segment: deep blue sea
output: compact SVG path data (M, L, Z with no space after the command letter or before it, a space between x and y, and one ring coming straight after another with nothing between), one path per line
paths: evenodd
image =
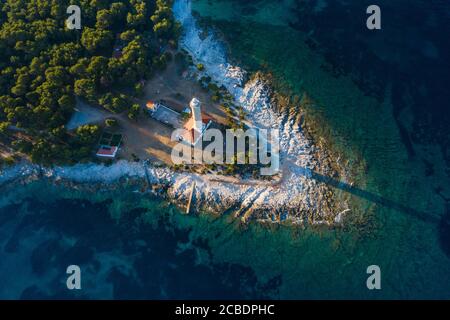
M294 95L308 94L315 102L306 112L317 125L317 134L329 140L348 165L358 169L354 186L334 190L347 195L359 208L352 215L357 223L340 228L306 228L257 224L241 225L230 216L220 217L208 214L186 216L164 201L133 192L133 187L124 185L113 192L88 193L38 181L28 185L0 186L0 298L43 298L158 299L185 298L384 299L450 298L450 40L450 0L378 0L382 15L382 30L366 29L366 7L374 1L304 0L195 0L192 7L205 24L213 28L227 44L230 58L250 71L262 70L273 73L280 91ZM80 265L82 272L82 290L71 291L66 288L66 267L71 264ZM381 270L381 290L368 290L366 268L377 264Z

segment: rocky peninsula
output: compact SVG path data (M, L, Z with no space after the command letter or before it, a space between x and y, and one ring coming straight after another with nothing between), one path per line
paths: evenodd
M0 185L8 183L26 183L31 180L45 177L56 183L64 183L73 187L91 189L96 191L114 188L117 183L126 183L134 185L143 195L150 193L166 197L181 206L186 205L191 191L191 185L195 182L194 198L193 205L196 211L205 211L219 214L230 213L244 222L255 220L275 223L285 221L289 221L295 224L320 224L333 225L342 223L344 214L350 211L348 202L338 198L326 181L338 177L340 181L349 183L349 175L339 160L324 149L315 144L304 129L303 112L300 105L281 109L279 96L274 93L269 79L261 73L254 74L248 79L246 71L229 63L223 43L211 32L205 36L204 30L200 29L191 11L191 3L187 0L176 0L173 9L175 17L183 27L183 34L179 44L181 48L189 53L196 64L202 64L205 68L200 72L199 77L208 76L219 87L224 86L232 96L236 105L240 106L246 113L246 126L258 128L274 129L279 130L281 171L277 176L268 181L244 179L214 174L199 174L187 172L176 172L167 167L157 165L148 161L132 162L122 160L109 165L91 163L47 168L27 163L23 163L0 171Z

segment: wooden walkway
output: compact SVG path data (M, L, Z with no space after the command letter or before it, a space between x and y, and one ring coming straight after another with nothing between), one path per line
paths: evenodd
M195 185L195 181L193 181L191 188L188 204L186 210L186 214L189 214L190 212L191 207L193 198L194 197Z

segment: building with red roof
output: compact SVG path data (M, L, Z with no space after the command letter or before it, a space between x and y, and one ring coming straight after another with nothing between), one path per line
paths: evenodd
M201 108L201 104L199 100L195 98L193 98L190 103L191 113L191 117L183 126L186 132L182 135L181 140L188 142L192 145L196 145L203 135L206 130L212 123L212 118L208 114L202 113Z
M113 146L109 146L101 145L99 149L96 154L96 156L100 157L109 158L115 158L117 154L118 148L119 147Z

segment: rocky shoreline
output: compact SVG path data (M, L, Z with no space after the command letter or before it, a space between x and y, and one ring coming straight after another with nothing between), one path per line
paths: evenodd
M257 114L258 118L249 118L260 127L270 124L280 126L282 174L270 183L244 180L235 181L229 177L208 174L204 175L182 172L175 172L166 167L160 167L144 162L130 162L122 160L108 166L101 164L88 163L65 167L44 168L36 164L23 163L2 171L0 175L0 186L11 183L26 184L39 179L46 179L52 183L87 192L98 192L114 190L119 185L131 186L138 192L166 198L181 207L185 206L189 198L192 181L196 183L193 208L196 212L205 211L220 214L231 212L244 222L251 220L274 222L288 221L298 224L308 223L333 225L342 222L342 212L348 212L347 204L336 200L331 190L324 184L313 179L313 172L320 172L325 175L332 176L338 175L330 165L332 161L331 157L315 146L302 134L302 130L295 122L298 114L275 114L273 105L274 101L270 85L265 78L261 75L252 79L244 86L242 104L250 114Z
M224 86L233 97L237 105L241 106L247 114L246 124L251 127L274 129L279 129L281 172L278 177L270 182L243 180L236 181L229 177L210 174L198 174L182 172L175 172L165 167L158 167L146 162L134 162L120 161L108 166L90 163L66 167L45 168L25 162L0 172L0 187L7 183L26 183L43 177L57 184L63 184L69 187L94 192L114 189L119 183L134 186L141 193L164 197L182 207L186 206L194 180L196 185L194 196L193 209L198 212L205 211L220 214L233 212L234 216L244 222L255 220L276 223L286 221L296 224L317 224L334 225L342 223L344 214L350 211L347 201L338 198L326 183L326 179L337 178L348 182L348 175L338 161L317 145L313 144L302 127L302 113L298 106L281 109L279 100L275 96L269 79L262 74L257 74L247 81L245 71L238 67L229 64L222 44L211 34L206 35L197 25L191 13L190 0L177 0L174 4L174 15L183 26L184 34L180 42L180 47L189 53L196 62L205 65L204 71L198 76L208 76L219 86Z

